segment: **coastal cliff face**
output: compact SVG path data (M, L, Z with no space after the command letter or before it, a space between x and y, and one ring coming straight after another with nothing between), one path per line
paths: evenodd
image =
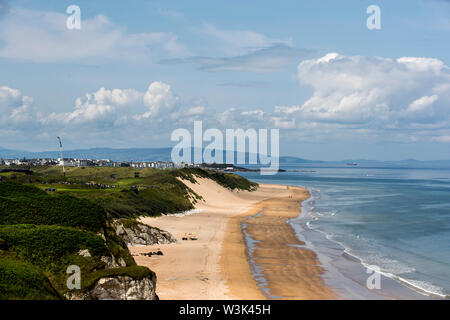
M157 244L166 244L178 242L173 235L166 231L140 223L134 220L125 219L121 219L114 222L114 227L117 235L123 239L127 246L141 246Z
M117 276L100 278L91 289L76 293L68 293L65 298L72 300L159 300L155 290L156 288L156 276L153 272L152 274L141 279L134 279L129 276Z

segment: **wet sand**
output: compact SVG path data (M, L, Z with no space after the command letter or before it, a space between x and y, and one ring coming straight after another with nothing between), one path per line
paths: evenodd
M287 220L298 216L301 209L301 202L308 198L309 194L305 189L294 187L289 187L290 195L286 197L275 197L253 205L251 210L240 216L233 218L229 226L229 233L236 237L234 243L225 243L222 262L225 266L224 270L232 270L232 262L228 257L232 252L229 247L237 250L244 235L247 239L246 260L250 260L250 266L257 281L257 284L266 299L334 299L339 298L330 288L326 287L321 277L324 270L321 266L314 252L303 247L304 243L298 240L292 227L288 224ZM239 276L228 272L227 276L231 291L237 296L243 299L249 298L239 292L242 292Z

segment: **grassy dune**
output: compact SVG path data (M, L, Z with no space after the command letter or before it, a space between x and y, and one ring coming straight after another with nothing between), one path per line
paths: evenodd
M195 181L196 177L210 178L225 187L230 189L251 190L256 189L258 185L237 175L194 168L165 170L122 168L111 168L75 167L66 169L66 178L64 179L61 167L40 167L32 169L34 173L31 179L33 185L43 190L47 188L57 188L57 194L70 195L77 198L90 200L103 207L111 217L135 217L143 215L154 216L166 213L174 213L192 209L194 203L201 198L182 183L179 178ZM27 183L29 178L21 173L9 174L6 180ZM102 184L116 187L103 189L94 185L86 185L87 183L94 184ZM139 178L135 178L135 172L139 172Z

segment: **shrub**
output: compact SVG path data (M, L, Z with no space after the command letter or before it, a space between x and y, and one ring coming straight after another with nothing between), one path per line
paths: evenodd
M52 286L48 278L36 267L30 264L5 258L0 256L0 300L19 299L38 299L42 300L47 299L60 299L61 297L58 293Z
M0 236L4 241L4 248L15 253L16 257L32 263L48 270L58 270L65 269L68 264L67 260L72 254L76 254L79 250L88 249L92 256L100 257L109 253L102 238L90 232L65 227L53 226L17 225L10 225L8 226L0 226Z
M106 221L106 212L102 207L90 201L84 199L80 199L67 195L49 195L45 192L33 186L27 186L9 182L2 182L0 185L0 224L26 224L49 225L58 225L72 227L78 227L95 232L103 229Z

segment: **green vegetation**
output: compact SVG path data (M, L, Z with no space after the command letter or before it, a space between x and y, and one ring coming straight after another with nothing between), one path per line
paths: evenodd
M61 299L61 297L57 291L53 288L50 282L40 269L30 264L12 260L0 256L0 300L15 299L25 299L29 300L40 299L49 299L47 300Z
M92 202L80 199L67 195L60 195L50 196L45 192L36 187L9 182L4 182L0 184L0 224L4 225L11 224L28 224L51 225L58 225L72 227L79 227L91 231L98 231L105 227L106 217L106 212L102 207Z
M192 182L196 182L195 178L208 178L231 190L255 190L258 185L238 175L197 168L171 169L165 170L150 169L118 168L71 167L66 168L67 174L64 180L61 167L38 167L33 169L32 184L43 191L47 188L53 188L57 190L56 195L66 195L91 201L104 208L109 216L115 218L128 217L132 218L143 215L150 216L156 216L167 213L175 213L193 209L194 203L202 198L182 183L179 178L186 179ZM14 179L5 178L6 181L13 181L28 184L28 176L17 172ZM36 221L24 221L20 223L29 223L40 224ZM70 198L59 200L63 202L68 202ZM139 178L135 178L135 172L139 172Z
M154 275L155 273L149 269L145 267L139 266L132 266L130 267L126 267L110 269L106 269L97 271L90 273L85 277L82 278L82 287L87 288L91 288L99 279L104 277L119 276L129 276L134 279L139 280L151 275Z
M63 177L61 167L32 167L32 178L20 172L2 173L0 184L0 299L62 299L66 293L67 267L71 265L79 265L82 275L82 291L91 288L101 277L127 275L136 280L154 274L149 268L137 266L122 238L117 235L113 227L113 219L117 219L126 227L138 225L135 218L142 215L155 216L167 213L175 213L193 209L195 203L202 198L180 181L186 179L196 184L196 178L208 178L231 190L255 190L258 185L239 176L209 170L197 169L163 170L123 168L67 168L67 175ZM106 259L123 261L127 267L106 269ZM81 256L79 251L88 249L90 256ZM139 171L139 177L135 177L135 171ZM55 193L45 189L56 189Z
M122 218L118 220L119 223L123 225L123 227L128 228L134 229L141 230L140 228L141 222L140 224L137 220L129 218ZM1 238L0 240L1 242Z
M109 253L102 238L95 234L71 228L55 226L14 225L13 225L8 225L4 226L0 226L0 236L4 241L3 248L15 252L16 257L44 268L50 271L55 270L59 270L67 268L67 257L83 249L88 249L91 254L98 257L108 255Z
M207 170L199 168L185 168L174 172L176 176L194 183L196 182L195 177L206 178L210 179L216 182L222 186L229 189L234 190L242 190L253 191L258 188L258 184L250 181L238 175L230 173L225 173L211 170Z
M100 236L90 232L72 228L56 226L12 225L0 226L0 236L3 241L0 247L0 251L16 261L29 263L38 268L47 276L53 287L63 294L67 291L65 284L67 278L66 271L67 267L71 265L76 265L80 267L82 274L87 276L99 270L104 270L106 265L102 258L113 256L117 259L122 258L128 266L132 267L136 266L134 260L126 249L119 243L109 238L105 242ZM87 250L89 251L90 257L82 257L77 253L81 250ZM87 288L82 287L83 290Z

